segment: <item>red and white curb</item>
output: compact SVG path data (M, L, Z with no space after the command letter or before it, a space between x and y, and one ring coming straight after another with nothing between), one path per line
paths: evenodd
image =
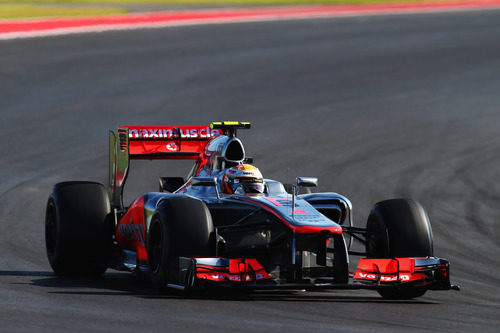
M476 1L439 3L403 4L369 5L317 5L282 7L269 7L195 10L116 15L97 17L12 20L0 20L0 40L72 34L76 33L99 32L114 30L120 30L192 25L215 24L303 19L356 16L437 12L500 9L500 0L480 0Z

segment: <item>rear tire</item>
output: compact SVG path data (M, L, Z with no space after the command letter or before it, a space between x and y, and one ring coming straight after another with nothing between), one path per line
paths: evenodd
M433 256L433 244L431 226L427 215L421 205L415 201L408 199L393 199L391 200L381 201L374 206L369 215L366 228L368 233L366 245L366 250L368 257L375 258L418 257L428 257ZM421 296L426 292L427 288L417 288L409 286L401 286L403 287L385 288L378 291L381 296L388 299L408 299Z
M63 182L55 185L47 202L45 220L45 231L46 249L49 262L56 275L99 275L105 272L106 268L105 260L109 258L111 252L113 231L108 218L111 210L108 197L103 185L92 182Z
M210 212L204 202L196 198L184 196L173 196L162 200L153 215L148 235L148 260L153 282L157 289L164 290L168 283L179 283L188 286L192 285L191 281L179 281L179 272L176 261L177 257L214 257L216 249L214 228ZM186 276L186 279L193 279L193 276Z

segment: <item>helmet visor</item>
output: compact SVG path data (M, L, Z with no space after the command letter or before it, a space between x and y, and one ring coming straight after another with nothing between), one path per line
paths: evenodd
M245 193L264 193L265 187L264 183L262 179L252 178L241 178L240 177L239 182L235 182L235 192L239 192L242 191Z

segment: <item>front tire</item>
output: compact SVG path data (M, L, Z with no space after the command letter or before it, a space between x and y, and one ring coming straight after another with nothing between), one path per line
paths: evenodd
M428 257L433 256L433 246L432 233L429 219L424 209L418 202L408 199L393 199L379 202L375 205L371 211L367 221L367 235L366 250L368 257L375 258L418 257ZM409 299L421 296L426 292L427 288L417 288L409 286L400 286L392 288L386 288L378 290L379 294L383 297L389 299Z
M106 269L105 259L109 258L112 245L112 229L107 220L111 210L108 197L103 185L91 182L63 182L55 185L47 202L45 218L45 231L46 249L49 262L56 275L101 275Z
M170 283L183 285L188 288L192 286L192 276L186 276L185 281L179 281L179 269L176 261L178 257L210 257L215 255L215 232L210 212L204 202L196 198L184 196L173 196L163 200L158 206L153 216L148 234L148 260L154 286L161 291Z

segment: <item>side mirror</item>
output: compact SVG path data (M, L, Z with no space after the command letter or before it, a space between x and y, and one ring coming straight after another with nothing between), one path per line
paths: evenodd
M193 177L191 180L191 185L194 186L216 186L217 184L217 178L215 177Z
M295 209L295 199L299 192L300 187L316 187L318 184L318 178L314 177L297 177L296 181L296 185L292 185L293 192L292 195L292 213Z
M318 184L318 178L314 177L297 177L297 186L302 187L316 187Z
M296 185L293 186L293 191L294 195L298 195L300 190L300 188L304 188L315 187L318 185L318 178L314 177L297 177L296 181ZM311 193L311 189L307 189L305 193Z

